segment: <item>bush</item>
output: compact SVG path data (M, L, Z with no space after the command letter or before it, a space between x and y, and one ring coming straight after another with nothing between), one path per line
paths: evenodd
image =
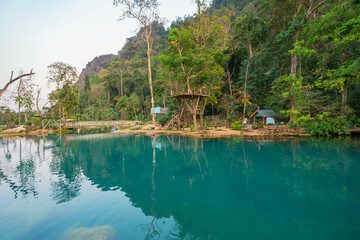
M157 120L158 120L158 122L162 125L160 126L164 126L167 122L171 120L173 113L172 111L168 110L166 114L162 115L159 116Z
M42 120L40 119L42 118L33 117L32 121L31 121L33 126L36 126L40 124Z
M194 126L190 126L190 131L193 132L194 132L195 129Z
M239 121L233 121L232 125L232 129L235 130L242 130L245 126Z
M341 118L337 117L338 118L331 117L333 118L328 118L321 120L316 120L308 124L307 129L310 134L317 136L322 136L341 135L349 135L350 133L349 123L345 120Z
M32 121L29 120L25 122L24 125L29 126L33 125L32 124Z
M261 125L257 124L258 125L254 125L253 124L252 129L254 129L254 130L263 128L263 127L262 123Z
M360 118L358 118L354 115L349 118L349 123L355 125L360 125Z

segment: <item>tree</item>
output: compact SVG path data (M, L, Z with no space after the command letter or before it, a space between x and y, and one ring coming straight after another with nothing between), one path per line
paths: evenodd
M153 42L153 32L152 23L159 20L158 11L158 4L157 0L113 0L115 5L122 4L125 8L122 14L122 18L133 18L139 21L141 25L145 30L144 32L147 45L148 70L149 88L150 88L152 111L152 118L154 126L156 125L154 108L155 108L153 88L152 74L151 69L151 57Z
M222 84L221 77L224 72L223 63L226 58L224 52L226 48L227 36L230 21L226 16L222 17L211 17L203 13L196 20L192 20L179 26L170 30L169 40L170 44L169 54L160 56L161 63L170 71L174 71L178 72L177 77L179 82L183 83L185 78L185 85L189 94L194 93L193 89L201 93L205 89L215 90ZM206 100L200 104L199 100L195 100L188 105L189 109L193 116L194 127L197 131L197 123L196 116L200 110L200 122L202 127L202 120L206 104ZM211 91L215 93L217 91Z
M120 77L120 84L117 84L119 96L125 95L124 94L124 79L123 79L127 61L113 61L109 66L108 68L110 71L115 73L119 75Z
M360 76L360 18L360 11L359 4L354 1L347 0L345 1L336 1L336 3L328 7L328 11L312 23L306 26L307 42L317 53L319 60L318 66L316 70L319 76L319 80L316 86L330 90L335 89L341 93L341 113L345 115L348 101L348 86L350 81L359 80Z
M193 0L193 2L197 4L197 10L198 16L200 16L202 12L206 10L207 8L208 0Z
M235 40L237 40L238 44L237 48L244 48L248 55L245 66L245 73L242 98L243 104L244 104L243 109L243 119L245 119L247 104L250 104L248 97L248 80L249 70L251 63L265 36L266 27L266 23L257 17L254 12L248 12L243 16L239 17L236 22L235 28L236 34Z
M59 114L63 119L64 123L64 127L66 127L66 118L72 114L78 104L79 100L78 91L76 83L78 79L76 68L62 62L56 62L48 66L49 71L48 80L49 83L56 83L56 89L50 93L49 99L55 101L59 109Z
M29 111L31 110L34 104L33 101L34 100L33 95L33 87L30 81L32 79L30 78L28 79L20 79L20 80L16 89L16 93L15 102L17 103L18 107L18 111L19 125L21 125L21 109L23 108ZM27 121L27 116L25 113L25 121Z
M1 96L7 89L11 84L18 80L24 78L22 77L31 76L35 74L36 73L31 72L33 71L31 69L30 73L22 74L19 76L15 78L13 78L13 70L11 73L10 81L6 84L4 88L0 89L0 98Z
M136 119L138 110L140 107L140 98L134 93L129 96L128 98L126 95L124 95L117 99L117 102L116 107L118 112L120 112L122 119L127 119L130 114L133 113L133 118Z

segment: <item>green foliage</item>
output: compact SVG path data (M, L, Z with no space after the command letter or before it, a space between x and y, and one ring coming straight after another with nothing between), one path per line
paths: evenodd
M356 115L354 115L349 118L349 123L353 124L354 125L360 125L360 118L356 117Z
M170 45L169 52L160 56L161 63L165 67L167 71L176 71L175 77L186 86L188 92L192 91L192 88L199 89L205 87L212 89L215 89L221 82L216 80L224 73L223 62L225 60L224 49L227 40L225 31L227 26L229 25L229 20L225 16L221 18L217 17L209 17L202 14L199 19L188 22L170 30L168 41Z
M359 3L352 0L315 1L314 4L305 4L306 1L276 0L262 0L258 1L244 0L214 0L209 10L204 10L199 16L180 18L167 30L159 23L152 23L153 33L152 37L151 68L155 101L155 106L172 105L171 100L165 97L181 92L202 91L210 92L205 109L205 115L218 115L224 119L237 119L242 112L241 107L247 103L249 113L257 107L282 112L296 128L312 121L318 121L316 115L327 111L332 116L352 116L351 123L355 123L360 116L360 91L359 87L360 71L360 17ZM116 58L103 65L104 69L90 80L86 76L84 89L81 93L79 111L85 120L93 120L109 119L117 117L123 119L145 119L149 117L151 104L148 78L147 57L147 45L143 38L147 28L142 27L136 35L128 39ZM234 94L239 89L245 90L245 78L247 83L246 92L252 97L237 103ZM295 55L297 71L294 75L292 68ZM163 116L158 119L163 123L169 120L168 116ZM118 116L109 110L114 109Z
M239 121L233 121L232 125L232 129L235 130L241 130L246 126L244 125Z
M313 135L317 136L321 136L342 135L349 135L350 133L349 123L344 119L339 117L328 117L328 113L323 113L325 114L317 115L317 119L308 123L307 128L308 132Z
M170 121L173 114L173 110L172 112L169 108L168 111L165 113L167 114L161 115L158 117L158 121L162 126L166 124L169 120Z
M256 129L260 129L263 128L263 124L264 123L260 122L256 124L251 127L256 130Z
M56 90L52 91L49 95L49 99L56 103L55 105L61 109L63 117L69 118L74 112L79 102L78 88L77 87L76 82L78 78L75 67L69 65L62 62L56 62L48 66L49 71L49 75L48 77L49 83L56 83Z
M139 96L138 96L134 93L128 97L125 95L117 99L117 102L115 108L120 115L121 119L136 119L137 117L137 115L140 109L140 105L141 105Z
M40 124L41 123L41 119L36 117L33 117L31 121L31 125L36 126Z
M194 126L191 125L190 127L190 131L193 132L194 132L195 129Z
M119 114L114 110L116 109L110 108L105 108L101 109L101 110L99 114L100 114L100 120L108 121L113 120L117 120L119 118Z
M94 84L99 84L100 83L100 79L98 75L94 75L91 80L91 83Z

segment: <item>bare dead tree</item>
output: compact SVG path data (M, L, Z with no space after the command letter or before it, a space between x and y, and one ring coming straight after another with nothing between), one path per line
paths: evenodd
M40 88L38 89L37 90L36 105L37 113L38 117L40 115L40 111L39 106L40 95L41 89Z
M10 81L6 84L4 88L0 89L0 98L1 96L7 89L11 84L20 79L27 76L31 76L35 74L36 73L31 72L34 70L31 69L30 73L22 74L19 76L15 78L13 78L13 70L11 73Z
M198 5L197 6L198 16L200 16L201 12L205 11L207 8L208 0L193 0L194 3Z

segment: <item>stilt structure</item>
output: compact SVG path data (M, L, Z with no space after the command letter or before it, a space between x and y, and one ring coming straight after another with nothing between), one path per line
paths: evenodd
M58 127L61 133L62 128L61 127L61 121L60 117L45 116L41 115L36 115L38 116L33 116L41 119L42 127L43 132L51 122L54 122ZM45 120L47 119L49 120L45 126L44 121ZM58 120L59 122L59 123L57 122Z
M198 93L180 93L182 94L173 95L166 98L175 98L179 100L182 104L182 106L183 110L187 109L191 114L193 119L194 128L194 132L199 130L197 118L198 114L200 117L200 121L201 125L200 128L203 128L202 124L203 115L207 99L211 95L201 93L197 94ZM182 110L182 114L178 117L179 121L180 121L182 116L184 113Z

